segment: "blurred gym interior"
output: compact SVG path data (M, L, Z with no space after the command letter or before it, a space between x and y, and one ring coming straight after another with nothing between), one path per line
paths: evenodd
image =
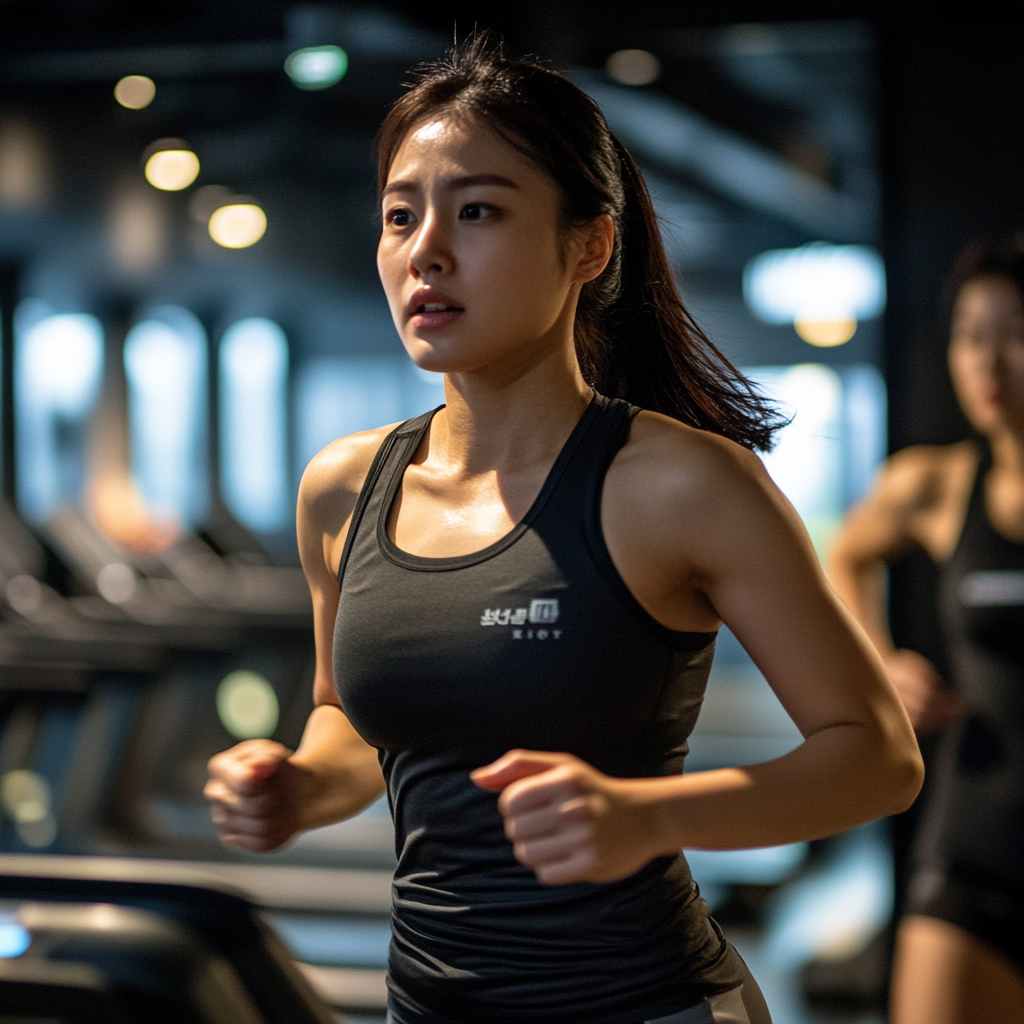
M386 803L260 857L221 847L201 794L208 757L243 738L270 737L294 747L312 705L312 614L295 547L293 512L299 476L312 454L339 435L415 415L443 401L440 382L406 360L376 278L373 134L415 63L435 59L474 27L493 27L515 52L540 54L592 96L644 167L684 299L714 341L795 415L767 463L822 549L887 452L908 444L954 441L966 433L943 370L942 275L970 237L1024 225L1022 25L982 6L927 18L912 3L594 2L301 4L275 0L0 0L0 1024L191 1021L206 1023L383 1021L393 836ZM889 927L914 812L826 841L768 850L693 854L692 869L714 911L761 982L778 1024L882 1020ZM687 768L750 763L788 751L800 737L738 642L724 635ZM915 557L893 569L889 599L897 641L943 660L930 608L931 566ZM758 282L803 260L852 303L830 319L766 304Z

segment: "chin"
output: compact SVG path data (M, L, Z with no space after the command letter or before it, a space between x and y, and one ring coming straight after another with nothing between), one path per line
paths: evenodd
M409 339L402 339L407 353L414 364L422 370L447 374L471 371L479 365L479 352L475 361L472 353L466 352L466 346L455 339L438 337L427 339L415 335Z

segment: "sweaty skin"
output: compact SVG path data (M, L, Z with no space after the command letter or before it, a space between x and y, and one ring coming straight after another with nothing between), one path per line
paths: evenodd
M608 470L600 518L612 559L630 590L655 619L674 630L709 631L726 622L743 643L806 738L787 756L759 765L660 779L614 779L559 751L512 751L472 775L478 786L502 792L499 804L517 857L548 884L622 878L657 856L687 847L722 848L769 845L823 836L909 806L921 785L922 769L912 728L870 642L826 583L798 517L755 456L730 441L644 411ZM415 127L397 150L385 190L378 267L399 336L417 366L445 373L447 407L437 415L405 475L388 524L397 547L414 555L445 557L479 550L506 534L526 512L591 395L576 361L572 330L580 288L602 272L610 256L615 229L607 216L566 234L561 227L558 190L542 170L472 118L450 115ZM338 440L313 459L302 480L298 512L300 548L314 598L317 642L316 709L299 751L242 745L212 760L209 792L224 839L249 849L272 849L286 832L355 812L383 789L374 751L355 737L334 695L330 643L338 604L337 569L357 494L388 427ZM286 801L269 797L286 765L303 771L300 802L285 828L270 828L263 818Z

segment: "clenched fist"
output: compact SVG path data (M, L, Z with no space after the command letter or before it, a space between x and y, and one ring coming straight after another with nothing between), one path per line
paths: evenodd
M541 883L552 885L582 881L603 882L625 878L665 851L657 847L652 803L642 798L643 781L609 778L570 754L514 750L471 774L474 783L484 789L502 792L497 806L505 821L505 830L519 862L533 869Z
M280 847L305 826L300 821L299 812L312 781L308 770L289 761L292 751L275 741L260 739L245 741L209 760L209 779L203 793L211 804L211 813L222 842L227 845L254 852L266 852Z

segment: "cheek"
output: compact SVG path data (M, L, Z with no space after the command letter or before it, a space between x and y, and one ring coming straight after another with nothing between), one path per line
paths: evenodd
M984 382L984 361L980 353L965 345L955 346L949 352L949 369L956 391L963 395L970 395L977 391Z
M394 306L395 302L400 300L400 293L403 276L404 265L394 247L383 238L378 245L377 256L377 265L378 275L390 305Z
M554 245L541 242L535 234L528 237L516 237L499 247L485 249L469 258L464 265L465 271L474 277L486 304L503 308L504 315L520 319L537 315L547 318L551 304L559 304L564 300L563 269Z

